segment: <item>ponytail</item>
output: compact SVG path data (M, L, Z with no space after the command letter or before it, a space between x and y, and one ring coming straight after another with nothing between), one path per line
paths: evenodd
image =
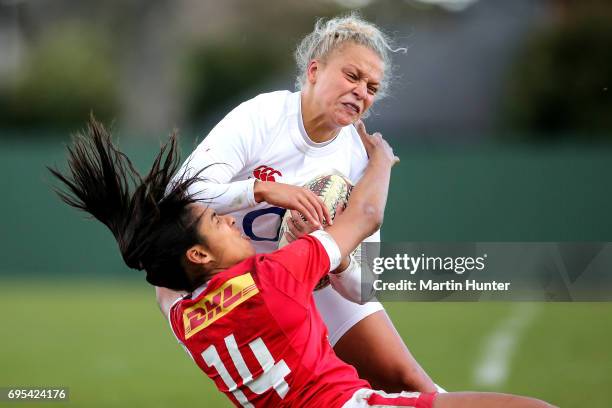
M111 136L104 126L91 117L84 132L76 135L68 151L68 175L49 167L50 172L63 184L63 189L55 188L56 192L65 203L90 214L109 228L117 242L124 261L128 267L146 271L146 280L151 284L177 290L193 290L199 284L188 277L182 264L182 256L188 248L199 242L195 227L195 221L188 206L196 201L188 191L189 186L199 180L199 173L191 177L174 179L180 164L176 133L172 134L168 142L161 147L149 172L144 178L136 171L130 159L113 144Z

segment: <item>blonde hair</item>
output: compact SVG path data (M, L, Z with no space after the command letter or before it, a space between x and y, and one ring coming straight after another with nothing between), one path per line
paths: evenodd
M406 52L406 48L393 48L391 39L375 25L362 19L358 13L352 12L349 14L333 18L329 20L320 19L316 21L313 31L302 39L294 52L297 68L296 89L301 90L306 81L308 63L314 59L325 60L332 52L338 49L348 42L352 42L367 47L376 53L383 60L384 74L378 93L378 99L385 95L389 85L392 68L390 53L401 52Z

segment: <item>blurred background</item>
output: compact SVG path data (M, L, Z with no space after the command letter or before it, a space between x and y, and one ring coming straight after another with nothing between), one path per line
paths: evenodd
M0 0L0 220L0 386L68 386L72 397L67 406L173 406L184 403L205 406L230 406L176 344L141 274L124 267L110 232L60 203L53 194L46 166L65 168L65 146L91 113L112 126L121 146L143 171L172 128L180 128L184 153L188 153L231 108L261 92L294 88L295 71L292 53L298 41L312 29L315 19L358 9L409 51L394 56L395 70L389 97L375 104L367 129L381 131L403 160L394 172L383 236L384 241L612 241L612 3L602 0L395 0L276 0L176 1ZM612 306L608 303L388 303L388 312L413 353L434 379L448 390L496 390L537 396L564 407L581 405L585 399L594 407L607 407L612 399Z

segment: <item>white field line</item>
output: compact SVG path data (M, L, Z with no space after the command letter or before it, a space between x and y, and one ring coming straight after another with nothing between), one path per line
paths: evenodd
M498 387L504 384L508 376L510 363L518 342L520 338L529 325L534 320L538 309L535 304L516 303L509 317L502 321L495 331L485 340L481 359L475 367L473 380L477 386L490 387Z

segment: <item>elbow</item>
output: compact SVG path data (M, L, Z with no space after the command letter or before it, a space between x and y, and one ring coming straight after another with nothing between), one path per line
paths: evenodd
M376 219L372 226L372 227L369 232L368 235L372 235L373 234L377 231L381 229L383 224L384 213L382 211L380 215L377 219Z
M365 204L363 207L363 215L367 225L368 235L372 235L373 234L380 229L383 223L384 215L384 208L375 205L369 204Z

